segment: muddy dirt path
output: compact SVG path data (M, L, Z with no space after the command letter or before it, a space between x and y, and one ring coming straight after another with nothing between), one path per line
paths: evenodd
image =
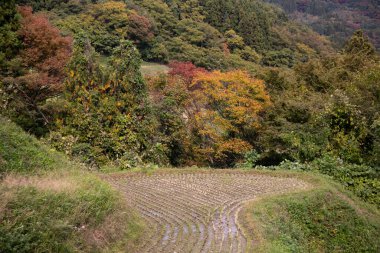
M253 242L247 241L240 228L237 217L245 202L267 194L279 193L307 187L307 183L293 178L284 178L237 172L209 173L180 173L158 173L153 175L133 174L127 174L108 176L104 178L122 192L126 198L141 214L145 218L149 228L152 232L143 245L139 247L138 252L166 253L199 252L226 252L230 253L241 252L246 252L247 245Z

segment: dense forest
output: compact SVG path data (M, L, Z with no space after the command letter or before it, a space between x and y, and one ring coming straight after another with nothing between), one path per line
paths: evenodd
M314 195L298 195L299 201L291 197L258 206L255 213L268 217L273 214L264 210L272 205L286 209L297 219L304 216L310 219L304 208L316 209L323 199L325 208L330 201L349 218L352 202L340 198L341 187L375 208L380 206L380 48L380 8L376 0L353 1L313 0L127 0L2 0L0 11L0 180L14 173L25 173L55 166L73 168L82 167L99 172L126 171L142 168L145 172L159 168L225 168L229 170L285 170L292 176L299 172L321 173L341 186L326 186L324 179L308 179L323 186ZM4 197L20 196L12 208L25 212L23 202L34 208L47 199L57 210L57 217L66 217L75 223L75 231L80 231L79 212L93 226L100 226L108 214L124 216L121 200L95 176L71 171L75 176L64 175L62 180L69 184L80 182L75 195L64 195L62 202L55 200L54 190L41 198L36 190L16 191ZM0 227L0 249L6 246L10 253L23 240L34 242L42 249L46 240L54 252L54 230L63 232L50 223L41 227L42 235L25 239L34 229L20 225L20 231L10 225L25 222L14 220L10 211L0 217L13 221L7 223L11 228ZM351 251L357 242L363 250L376 251L376 242L355 241L350 233L346 244L332 241L330 245L346 245ZM367 229L369 221L343 219L339 214L326 212L348 226ZM105 247L89 243L79 247L72 232L70 248L93 252ZM113 229L106 226L104 233L110 233L109 241L116 241L116 233L126 223L121 223ZM240 185L235 185L221 176L216 187L223 183L232 191L240 191ZM309 234L300 252L308 251L312 245L307 241L315 235ZM249 185L252 179L232 176L236 182ZM368 231L372 237L378 230L378 219ZM172 177L182 185L194 178ZM14 186L14 181L7 181L12 187L0 188L0 196ZM41 210L33 213L37 221L46 215ZM161 189L153 183L150 188L160 196ZM357 214L369 214L355 204L353 208L360 210ZM81 166L75 165L62 158L62 154ZM169 215L171 210L158 204ZM27 178L24 184L36 184ZM63 212L68 205L73 212ZM294 230L302 227L287 224ZM208 184L210 179L198 176ZM27 246L18 252L29 252ZM273 182L268 179L263 189ZM57 174L50 179L57 183ZM38 204L30 195L38 197ZM112 213L117 206L121 211ZM307 197L313 202L304 202Z

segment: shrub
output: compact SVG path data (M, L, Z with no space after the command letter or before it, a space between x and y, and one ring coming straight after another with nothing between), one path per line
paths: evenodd
M321 158L318 158L309 163L305 163L286 161L282 162L279 166L263 167L255 167L260 169L264 168L273 169L312 171L316 171L329 176L343 185L347 189L351 191L356 195L366 202L371 203L380 208L380 168L354 164L346 163L341 159L325 153Z
M236 164L236 167L239 168L254 168L259 160L261 156L260 155L256 150L252 150L246 153L245 153L244 157L244 161L245 162Z
M376 167L372 167L364 165L350 164L345 163L340 159L327 155L319 159L317 159L312 163L312 167L316 170L333 177L334 179L338 181L348 189L364 200L375 205L380 206L380 197L379 193L380 187L380 168Z

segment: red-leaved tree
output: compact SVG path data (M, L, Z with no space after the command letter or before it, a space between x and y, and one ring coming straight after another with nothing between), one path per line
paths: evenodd
M47 99L57 95L63 90L63 80L65 77L65 66L70 58L72 47L72 38L62 36L59 30L50 23L46 16L42 14L33 14L32 7L18 7L18 11L21 15L20 26L18 33L19 37L22 42L22 48L18 56L19 68L10 76L6 77L3 81L8 98L8 109L13 112L11 116L17 122L21 117L23 122L28 121L27 128L36 125L45 125L49 122L48 118L41 108L41 107Z
M153 39L154 35L153 31L153 27L151 23L147 17L141 16L134 12L131 12L128 16L128 22L129 20L128 29L128 36L131 40L136 42L138 45L142 44L147 43Z
M65 72L64 68L70 57L72 41L71 37L63 37L58 29L50 24L49 20L43 14L33 14L31 7L19 7L18 10L22 17L21 22L21 28L19 34L23 42L23 49L21 52L22 64L28 70L24 77L28 80L27 88L34 91L29 95L38 101L43 100L52 95L62 90L62 82L65 76Z
M170 69L169 74L171 76L177 76L181 77L186 84L186 85L190 85L192 82L197 73L207 73L206 69L198 67L196 67L193 63L189 62L171 61L169 64Z

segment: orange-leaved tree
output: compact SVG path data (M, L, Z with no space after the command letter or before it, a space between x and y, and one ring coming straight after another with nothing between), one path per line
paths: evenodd
M235 70L223 73L219 71L207 72L198 72L189 87L191 94L187 109L189 120L195 136L194 140L197 142L194 149L200 160L215 166L231 166L252 148L253 138L260 127L260 113L271 104L269 96L265 90L265 86L262 80L251 78L247 72L239 70Z

